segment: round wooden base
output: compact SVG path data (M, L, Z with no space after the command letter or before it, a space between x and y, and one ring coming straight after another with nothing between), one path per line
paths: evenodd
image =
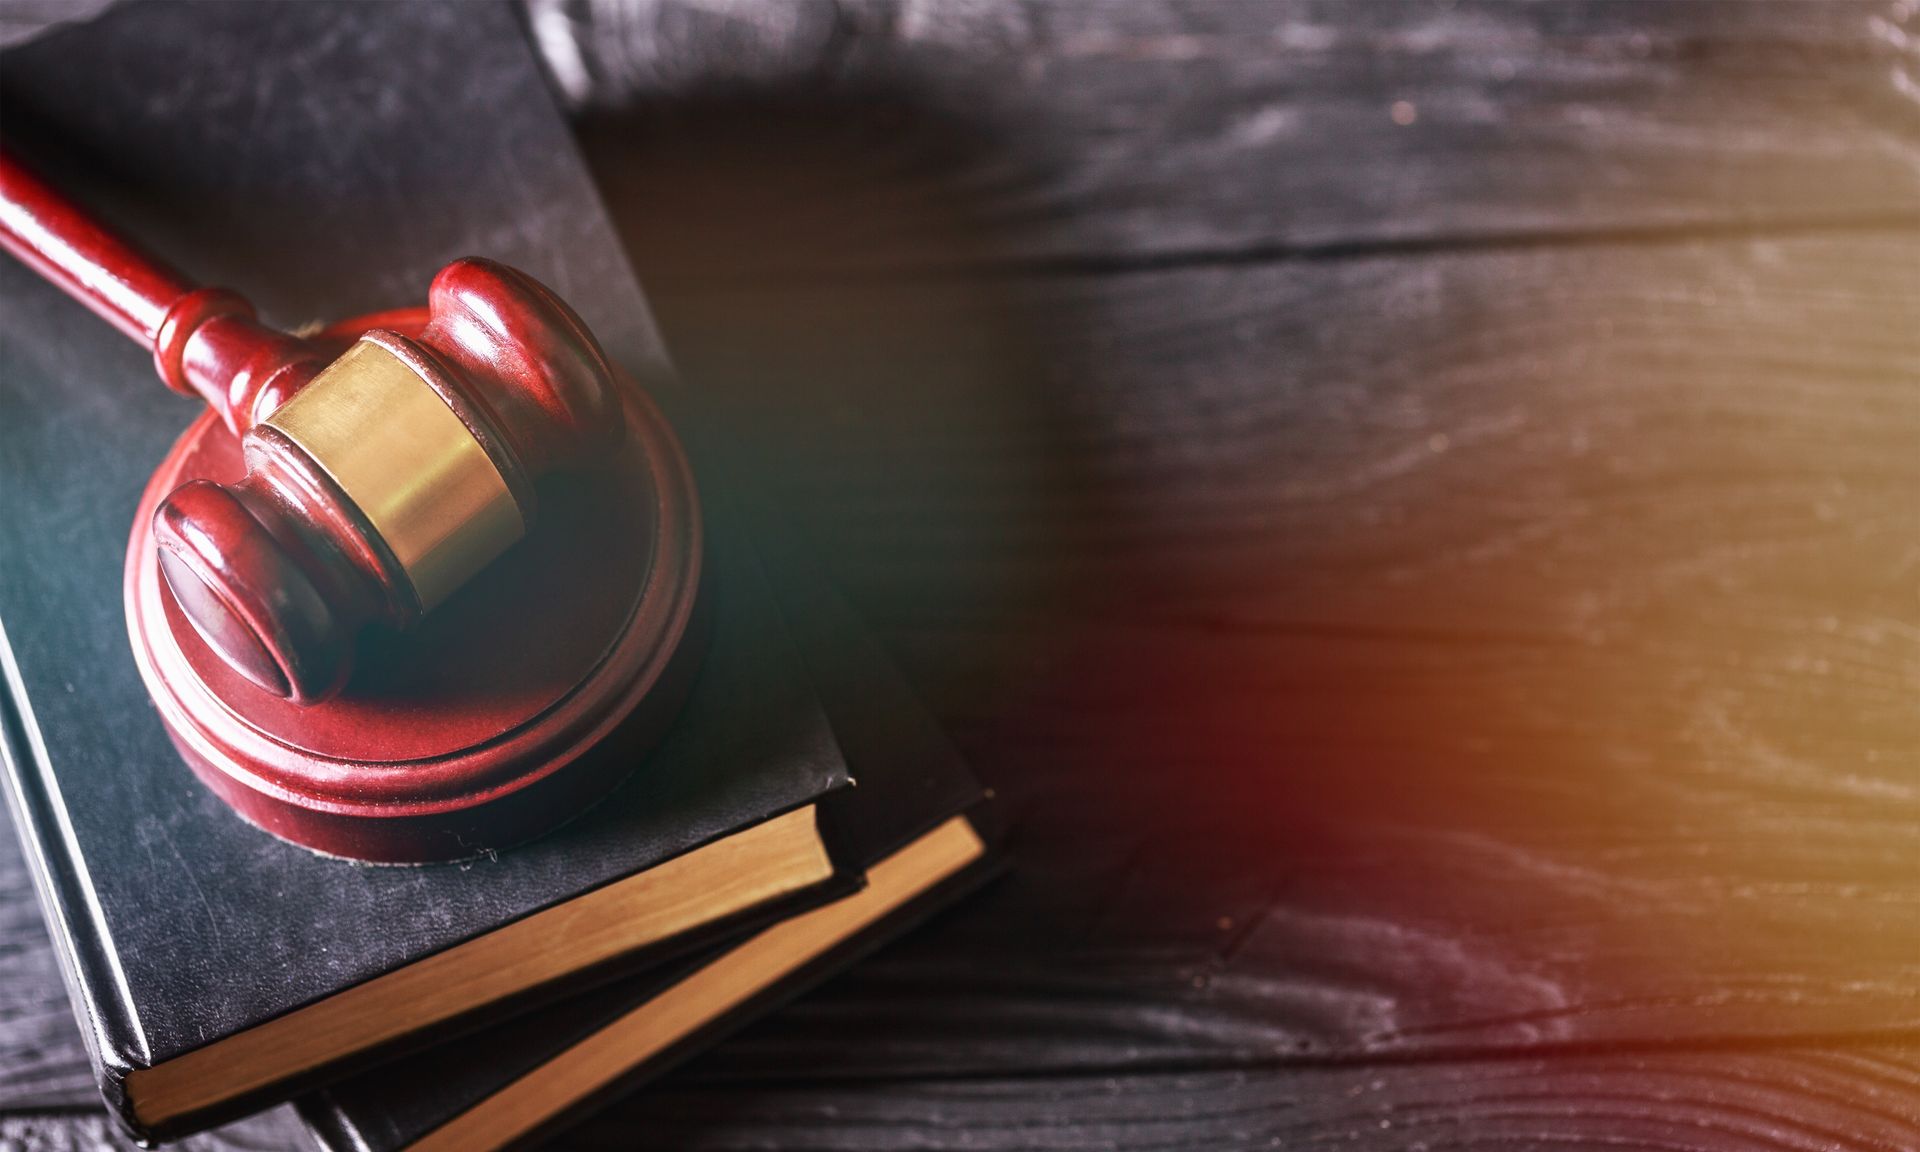
M611 790L664 732L686 696L701 649L697 617L702 565L701 527L691 473L674 433L644 394L624 380L629 437L617 454L594 471L556 477L539 488L539 519L532 533L407 633L363 636L359 668L339 696L305 708L266 693L225 665L188 623L159 572L150 521L160 499L190 479L236 480L244 470L237 443L209 413L180 438L147 487L135 519L125 578L126 609L136 662L170 736L197 775L242 816L277 836L325 854L383 863L417 863L468 858L536 836L573 816Z

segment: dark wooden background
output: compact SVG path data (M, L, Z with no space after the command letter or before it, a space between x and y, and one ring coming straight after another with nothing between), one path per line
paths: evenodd
M722 394L854 597L1010 811L1020 868L984 895L562 1141L565 1148L1627 1148L1920 1149L1920 11L1912 1L1783 3L599 3L533 0L530 13L683 371ZM17 853L0 843L0 1149L112 1146ZM197 1141L199 1147L281 1147L292 1129L278 1113Z

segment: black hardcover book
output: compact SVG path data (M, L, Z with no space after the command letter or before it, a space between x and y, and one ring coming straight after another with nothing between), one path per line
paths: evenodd
M497 857L455 866L372 868L317 856L246 825L194 779L167 740L133 666L121 604L122 563L136 500L150 472L196 409L162 388L142 352L18 263L0 257L0 741L10 799L108 1103L141 1136L177 1136L482 1018L714 939L747 921L847 890L816 806L848 781L844 760L737 511L711 473L711 433L667 368L644 303L510 9L496 3L128 5L0 56L0 129L78 198L196 277L247 291L270 322L291 325L417 302L436 268L461 254L484 254L525 269L557 290L676 422L700 472L714 582L712 638L695 691L674 731L614 795L553 835ZM354 1015L368 988L393 988L427 958L472 957L486 971L491 942L574 920L590 898L616 944L591 957L548 946L541 987L469 1004L458 981L423 1020ZM710 859L745 893L622 937L670 869L685 889Z
M299 1113L320 1145L333 1152L477 1152L527 1145L677 1064L883 943L993 874L1001 859L989 849L994 827L981 790L943 732L785 523L762 517L757 538L777 573L774 585L855 775L856 786L826 802L823 812L850 857L868 870L863 890L749 933L693 958L585 992L448 1044L430 1048L329 1086L299 1101Z

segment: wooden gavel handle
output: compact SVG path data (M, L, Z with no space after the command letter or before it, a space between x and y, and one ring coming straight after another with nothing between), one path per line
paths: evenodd
M0 245L137 342L151 348L170 309L196 288L186 278L98 222L34 174L0 141Z
M231 291L197 285L98 220L35 174L0 140L0 246L151 352L160 378L175 391L203 397L236 433L243 431L319 369L324 358L298 340L257 323L252 305Z

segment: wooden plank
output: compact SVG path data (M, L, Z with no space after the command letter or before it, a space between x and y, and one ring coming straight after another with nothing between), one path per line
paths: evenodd
M692 1152L803 1147L823 1152L1051 1149L1059 1150L1266 1149L1336 1144L1354 1150L1683 1148L1700 1152L1905 1152L1920 1143L1920 1059L1910 1047L1839 1051L1660 1053L1343 1068L1221 1070L1133 1075L730 1087L671 1082L620 1103L554 1142L563 1149L676 1148ZM101 1115L0 1116L0 1147L47 1152L133 1148ZM189 1152L236 1152L296 1147L298 1138L284 1113L277 1113L186 1142Z
M562 1148L627 1148L639 1132L658 1146L697 1150L803 1147L816 1150L967 1149L1146 1150L1338 1147L1358 1150L1683 1148L1693 1150L1903 1152L1920 1144L1920 1068L1911 1049L1849 1052L1715 1053L1320 1069L1259 1070L868 1085L776 1087L753 1091L672 1087L641 1095L562 1139Z
M1860 641L1899 656L1913 604L1907 582L1920 408L1920 235L1891 232L1855 237L1617 245L1007 281L953 279L654 295L685 370L728 400L770 477L813 512L811 523L866 605L902 626L991 623L1023 608L1202 628L1340 628L1588 644L1628 635L1675 645L1715 626L1766 629L1755 606L1839 611L1832 633L1879 621ZM1656 631L1662 607L1689 613Z
M1045 4L783 3L711 6L533 1L533 24L555 73L589 113L587 139L613 208L653 268L650 287L710 275L715 242L769 274L814 275L825 269L1005 264L1086 268L1308 254L1398 245L1581 238L1598 234L1862 224L1920 216L1920 16L1907 0L1834 3L1421 3L1369 5L1078 0Z
M1018 818L1022 868L998 890L729 1049L711 1075L774 1075L799 1059L852 1076L1442 1052L1919 1029L1920 857L1920 623L1913 530L1920 518L1920 236L1870 236L1600 245L1004 281L963 277L654 296L687 374L730 398L767 471L800 506L841 575Z
M140 1147L103 1112L82 1110L0 1115L0 1150L7 1152L129 1152ZM183 1152L284 1152L311 1147L304 1129L290 1108L282 1108L167 1146Z
M54 1107L98 1100L81 1039L63 989L58 966L10 820L0 827L0 1111Z

